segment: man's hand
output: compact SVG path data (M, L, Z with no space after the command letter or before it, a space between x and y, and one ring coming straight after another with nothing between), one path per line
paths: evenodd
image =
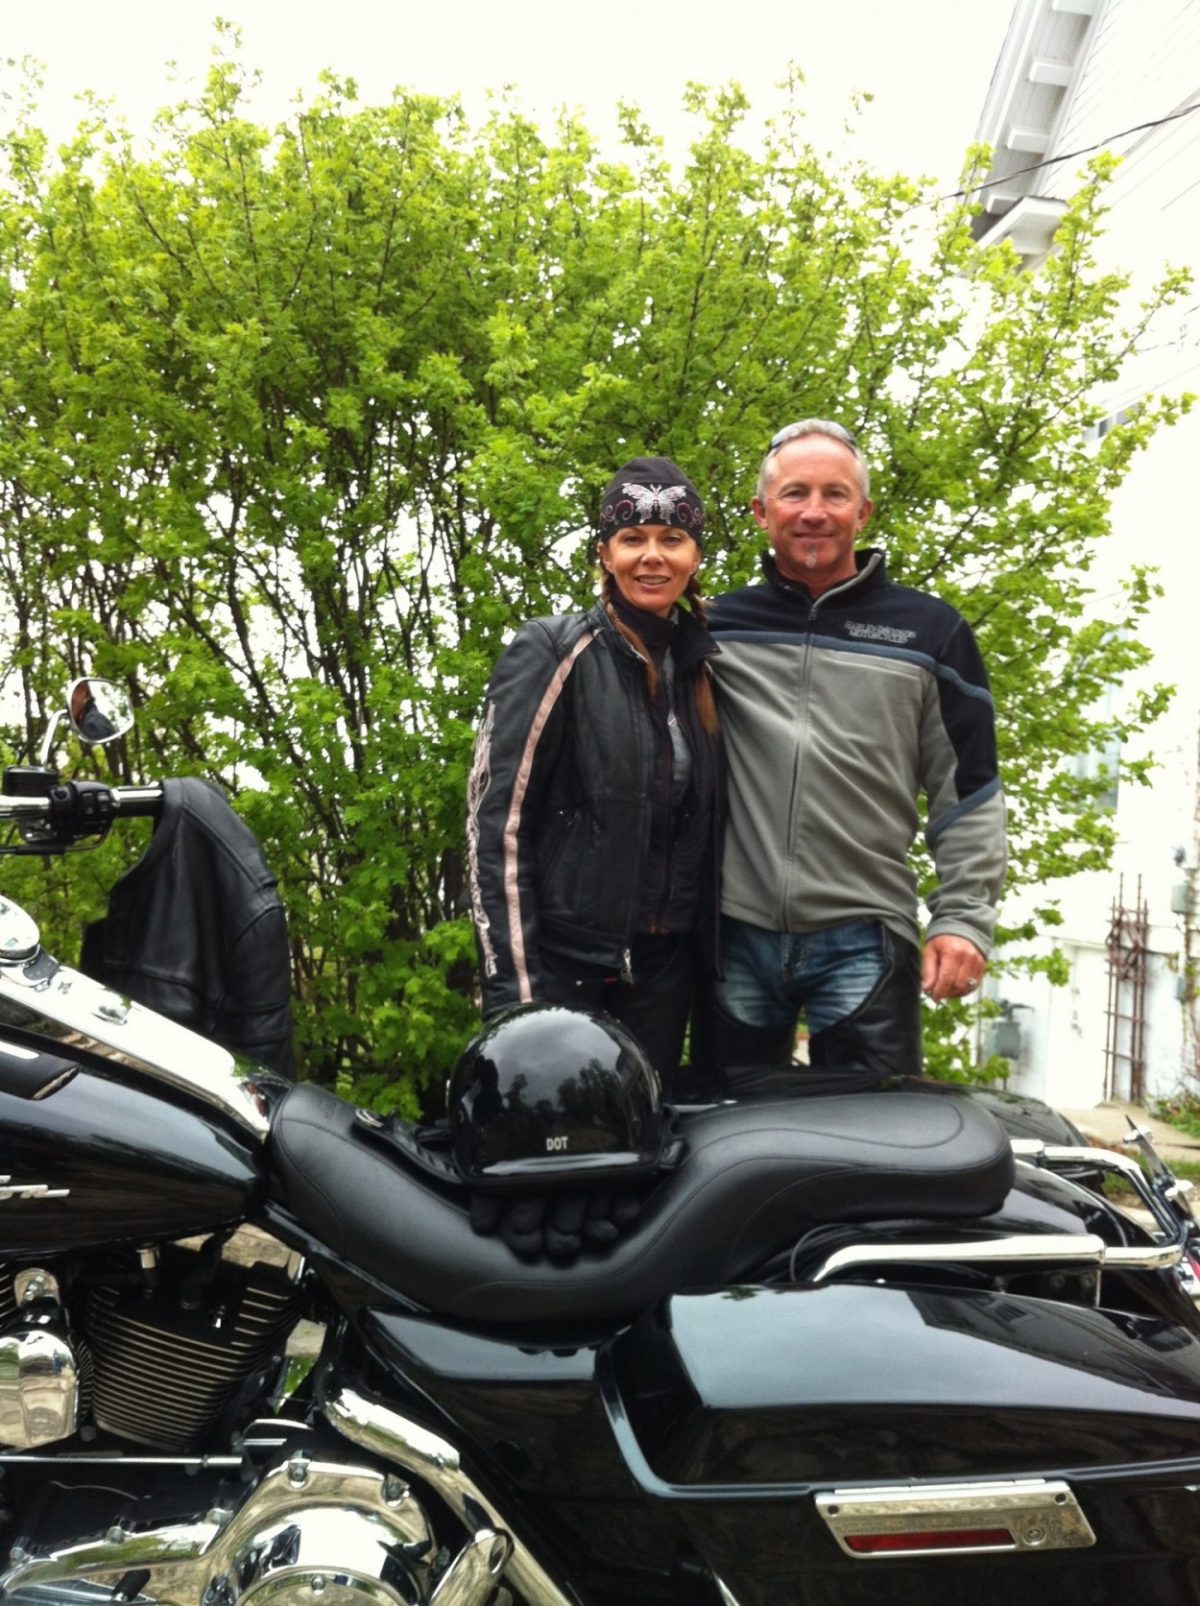
M987 969L987 961L978 948L967 939L951 935L931 937L925 944L922 965L922 990L936 1002L955 997L961 997L973 991L982 981Z

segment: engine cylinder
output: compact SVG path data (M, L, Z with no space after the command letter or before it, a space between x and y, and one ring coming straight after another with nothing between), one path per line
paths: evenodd
M95 1366L94 1414L97 1425L126 1439L167 1451L185 1451L205 1447L245 1390L256 1395L255 1377L277 1365L298 1312L295 1284L279 1269L259 1264L244 1268L227 1262L194 1301L186 1295L187 1266L182 1251L174 1250L164 1262L164 1287L157 1293L107 1284L92 1290L86 1309L85 1330Z

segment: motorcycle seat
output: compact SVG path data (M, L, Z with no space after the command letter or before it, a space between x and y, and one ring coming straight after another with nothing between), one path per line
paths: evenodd
M677 1166L656 1180L631 1231L603 1249L586 1248L573 1263L523 1262L499 1238L476 1236L469 1225L467 1190L441 1183L366 1139L353 1107L322 1088L300 1083L289 1091L275 1115L269 1140L271 1197L311 1236L336 1256L432 1314L459 1321L496 1325L626 1320L680 1289L713 1288L751 1280L759 1267L817 1225L908 1218L967 1221L998 1209L1012 1182L1014 1165L1009 1138L991 1115L964 1096L915 1089L720 1106L683 1119L684 1152Z

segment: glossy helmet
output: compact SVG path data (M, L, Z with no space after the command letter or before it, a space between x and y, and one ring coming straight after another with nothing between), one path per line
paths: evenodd
M515 1191L585 1185L615 1186L651 1174L660 1164L667 1136L657 1075L632 1033L606 1015L556 1006L526 1004L497 1015L466 1047L448 1081L447 1099L456 1171L471 1187L488 1191Z

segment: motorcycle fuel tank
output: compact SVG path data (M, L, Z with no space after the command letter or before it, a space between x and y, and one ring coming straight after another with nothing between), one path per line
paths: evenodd
M77 1062L0 1042L0 1259L122 1242L175 1237L206 1231L243 1218L260 1183L261 1146L199 1107L194 1108L160 1090L130 1086Z

